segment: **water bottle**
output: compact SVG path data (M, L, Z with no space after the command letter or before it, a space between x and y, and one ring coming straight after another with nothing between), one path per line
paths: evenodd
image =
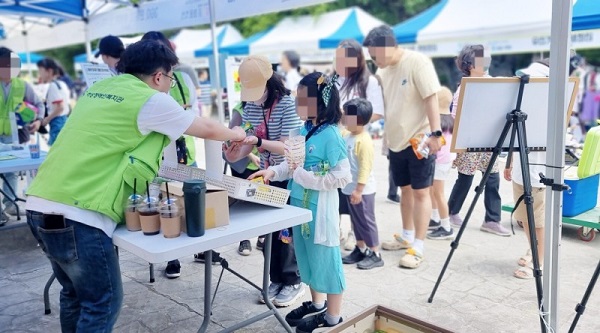
M186 225L188 237L199 237L204 235L205 231L205 205L206 185L203 180L191 179L193 180L184 181L183 187L185 208Z

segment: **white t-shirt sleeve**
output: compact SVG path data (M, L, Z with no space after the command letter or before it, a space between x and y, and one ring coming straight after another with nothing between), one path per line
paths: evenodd
M64 98L61 92L58 88L56 83L52 81L49 85L48 91L47 93L46 104L48 108L48 112L49 114L53 112L57 104L64 103Z
M144 136L154 131L168 136L172 140L176 140L189 128L196 117L193 113L185 110L170 96L164 93L156 93L144 104L138 116L138 129Z
M377 114L383 116L384 116L384 102L383 97L382 88L377 80L374 76L370 76L367 86L366 93L367 99L371 102L373 110L373 114Z

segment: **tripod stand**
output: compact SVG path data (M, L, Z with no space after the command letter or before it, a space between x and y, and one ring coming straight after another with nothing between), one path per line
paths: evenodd
M481 180L479 185L475 189L476 194L455 239L451 244L451 249L445 262L430 296L427 302L431 303L440 284L444 274L455 251L458 247L460 240L477 202L491 173L494 164L503 149L503 145L510 130L511 133L509 148L509 157L507 163L509 165L515 137L518 139L518 151L520 155L521 171L523 176L524 198L529 226L530 243L533 260L533 274L535 279L538 303L538 307L543 313L543 304L542 273L540 268L537 247L537 241L534 228L534 221L532 189L530 178L528 152L525 123L527 115L521 111L521 106L525 84L529 83L529 76L521 76L517 100L515 109L506 115L506 122L499 138L495 146L492 150L492 156ZM546 326L543 318L540 314L541 333L546 333ZM469 149L466 151L486 151L487 149Z
M578 303L575 309L576 315L570 327L569 333L573 333L578 322L579 318L583 313L585 309L588 300L591 294L600 274L600 260L591 279L585 292L581 303Z

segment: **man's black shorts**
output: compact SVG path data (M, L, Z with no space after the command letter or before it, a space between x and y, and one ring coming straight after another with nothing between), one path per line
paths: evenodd
M410 145L409 147L399 152L389 151L389 157L392 176L395 184L401 187L411 185L412 189L422 189L430 187L433 183L435 166L435 155L431 155L426 159L418 159L415 154L413 149Z

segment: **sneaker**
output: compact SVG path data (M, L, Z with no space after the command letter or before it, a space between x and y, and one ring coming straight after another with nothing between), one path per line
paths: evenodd
M400 260L399 266L401 267L414 269L419 267L421 263L422 263L424 259L422 255L422 254L417 253L413 248L409 248L406 252L406 253Z
M324 305L321 309L317 309L314 305L312 301L306 301L308 302L303 302L301 306L293 310L286 315L285 319L288 324L293 327L297 326L306 318L312 316L317 315L326 311L327 309L327 300Z
M463 221L461 217L457 214L454 215L452 214L449 215L450 223L453 227L460 228L462 225Z
M509 230L505 228L498 222L493 222L485 221L480 228L481 231L487 232L500 236L508 237L510 234Z
M256 249L260 251L263 251L264 247L264 242L265 242L263 237L259 237L257 240L256 245Z
M180 272L181 266L179 260L168 261L165 271L166 278L173 279L180 277L181 273Z
M249 240L243 240L245 241L241 241L238 248L238 253L241 255L245 256L249 256L251 253L252 249L251 244Z
M452 228L451 227L449 231L447 231L442 227L440 225L440 227L433 231L427 234L427 238L429 239L438 240L453 239L454 237Z
M19 208L19 215L17 212L17 207L16 205L11 203L7 203L4 210L5 213L14 216L21 215L21 216L25 215L25 210L20 207Z
M0 226L2 226L8 222L9 220L9 216L4 212L3 211L0 215Z
M348 251L352 251L356 246L356 239L355 235L353 231L348 232L348 236L344 244L344 250Z
M354 250L348 255L342 258L342 263L345 264L355 264L359 262L365 258L365 253L361 252L358 246L355 246Z
M307 319L303 321L298 325L296 329L296 333L311 333L316 331L317 329L324 328L334 327L343 321L342 317L337 324L333 325L329 324L325 319L325 311L315 316L312 316Z
M441 226L441 222L437 222L432 219L430 219L428 229L429 231L433 231L437 229Z
M387 202L396 204L400 203L400 196L397 194L393 196L389 195L387 197Z
M275 298L279 293L283 287L283 283L270 283L270 284L267 291L268 296L270 301L273 302ZM261 293L259 297L259 302L264 304L265 302L262 293Z
M220 264L223 259L220 255L220 253L215 251L212 251L212 263L213 265ZM197 263L198 262L204 263L205 261L204 252L198 252L200 253L194 254L194 259Z
M394 234L394 240L382 242L382 249L392 251L411 248L412 244L405 240L398 234Z
M283 286L273 301L273 304L279 307L286 307L294 303L301 297L305 294L305 289L301 283L296 285L287 285Z
M369 249L367 249L364 255L364 259L357 263L357 267L358 269L367 270L378 267L380 267L384 266L384 262L381 257L376 254L376 253Z

